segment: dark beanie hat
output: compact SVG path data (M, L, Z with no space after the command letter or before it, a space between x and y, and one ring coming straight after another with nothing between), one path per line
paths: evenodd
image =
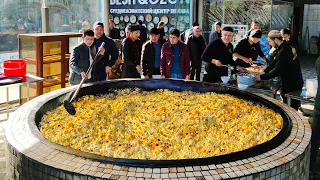
M234 33L233 32L233 28L228 26L226 28L225 26L222 30L222 31L226 31Z
M199 23L198 22L194 22L192 25L192 27L199 26Z
M259 30L252 30L249 35L250 37L261 38L262 36L262 32Z
M152 28L149 32L149 34L153 34L156 35L160 34L160 30L157 28Z
M131 32L133 32L139 30L140 30L140 29L138 25L131 25Z

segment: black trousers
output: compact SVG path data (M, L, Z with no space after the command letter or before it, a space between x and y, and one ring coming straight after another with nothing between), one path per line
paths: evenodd
M206 82L214 83L221 82L221 77L219 76L217 76L213 74L214 75L210 74L204 74L203 81Z
M196 75L196 80L199 81L200 81L200 77L202 66L201 61L200 63L193 65L192 63L191 68L191 73L190 80L194 80L194 76Z
M128 65L125 64L123 68L123 71L121 77L124 78L140 78L140 75L137 71L136 66Z
M154 67L152 74L153 75L160 75L160 70L161 69L157 68ZM152 78L152 77L151 76L151 78Z

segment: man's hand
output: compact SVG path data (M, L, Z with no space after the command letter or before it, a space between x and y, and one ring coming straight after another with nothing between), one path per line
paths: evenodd
M107 75L109 72L111 72L111 67L107 66L106 65L105 71Z
M99 47L100 54L103 55L104 55L105 51L104 47Z
M245 58L243 61L249 64L253 63L251 62L253 61L249 58Z
M150 76L146 75L145 74L144 79L149 79L149 77Z
M161 79L165 79L165 75L164 77L162 74Z
M247 69L243 67L239 66L236 66L236 70L240 72L247 72Z
M186 75L185 80L190 80L190 75Z
M261 81L260 74L257 74L255 77L256 82L257 81Z
M137 65L136 68L138 73L140 73L142 70L141 66L139 65Z
M217 66L217 67L221 67L222 65L221 61L213 59L212 59L211 63Z
M82 79L86 78L86 73L85 72L81 72L81 75Z

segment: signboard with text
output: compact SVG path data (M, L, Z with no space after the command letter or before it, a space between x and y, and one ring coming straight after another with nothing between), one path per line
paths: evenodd
M168 33L171 29L176 28L183 32L184 31L189 28L190 10L190 4L189 0L110 0L110 13L114 21L116 28L120 28L120 34L123 38L125 35L124 30L127 25L136 24L138 20L141 20L148 30L154 27L157 27L158 23L162 21L166 24L165 28L165 32Z

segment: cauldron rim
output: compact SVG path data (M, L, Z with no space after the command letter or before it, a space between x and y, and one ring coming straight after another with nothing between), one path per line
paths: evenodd
M88 84L81 89L77 97L80 97L91 94L99 94L107 89L139 88L148 90L163 89L168 89L176 91L183 91L187 90L199 92L213 92L233 95L247 100L248 97L253 98L253 102L261 104L275 111L281 115L283 119L283 127L279 133L273 138L271 140L248 149L224 155L205 158L171 160L147 160L137 159L115 158L81 151L52 142L44 138L40 133L38 127L42 117L46 112L62 104L64 100L70 98L73 91L65 93L46 102L36 111L35 122L28 122L31 129L31 133L38 138L42 142L64 152L99 161L105 163L109 163L121 166L148 167L148 168L165 167L171 167L194 166L200 165L219 164L230 162L234 162L238 160L244 159L262 154L275 148L282 144L290 134L292 127L291 119L285 111L281 107L262 97L247 91L241 91L234 87L221 84L208 83L204 82L175 80L174 79L158 80L150 79L146 80L134 79L122 79L120 80L107 81Z

